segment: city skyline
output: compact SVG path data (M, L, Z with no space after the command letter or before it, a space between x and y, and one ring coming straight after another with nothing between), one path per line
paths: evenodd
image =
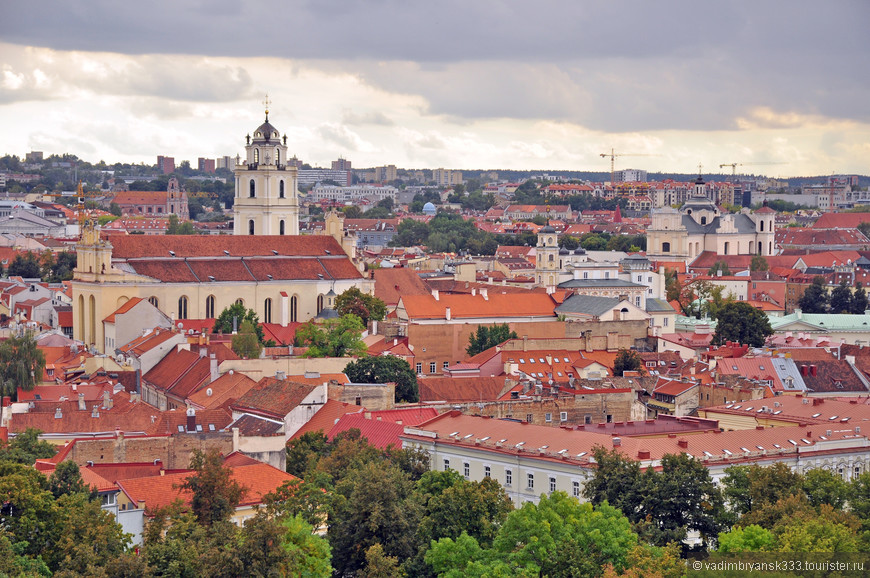
M360 167L390 164L411 168L541 169L610 172L609 151L647 156L618 156L615 167L691 174L701 162L705 173L731 173L724 163L747 163L743 170L778 177L849 173L868 174L870 154L870 83L860 73L870 62L866 31L870 7L863 3L772 2L756 6L726 3L709 6L690 2L542 3L520 5L494 1L477 3L441 2L396 8L389 3L302 4L277 12L267 3L200 5L186 2L139 5L51 2L38 14L22 5L8 6L0 26L0 121L0 154L73 153L88 161L154 163L157 154L188 160L242 153L245 136L262 121L264 96L269 93L272 123L288 137L288 150L304 161L324 166L341 155Z

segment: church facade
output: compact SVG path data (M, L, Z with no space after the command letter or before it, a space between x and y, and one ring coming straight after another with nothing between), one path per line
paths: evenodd
M93 219L85 223L77 248L78 262L72 282L74 337L101 352L105 342L104 320L130 299L137 297L147 300L183 327L185 319L214 319L225 308L238 301L256 312L261 322L283 324L309 321L325 308L329 293L338 294L354 286L373 295L373 281L363 276L346 251L353 248L354 239L343 237L341 219L334 215L330 234L298 236L298 197L296 190L295 168L286 166L286 143L267 121L256 130L246 147L247 162L236 165L236 201L234 215L234 235L206 236L187 236L103 235ZM271 131L267 140L265 130Z
M692 260L706 250L721 255L758 255L769 256L774 254L775 220L775 211L766 206L753 212L745 208L738 213L722 213L706 194L703 180L699 177L695 186L695 192L679 210L670 207L651 211L651 224L647 231L647 256L669 260Z

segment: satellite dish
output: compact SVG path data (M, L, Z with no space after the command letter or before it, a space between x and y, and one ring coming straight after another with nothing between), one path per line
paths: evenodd
M206 393L207 396L210 397L213 395L213 391L212 388L207 388Z
M179 329L183 329L184 327L182 322L178 322L177 325L177 326Z

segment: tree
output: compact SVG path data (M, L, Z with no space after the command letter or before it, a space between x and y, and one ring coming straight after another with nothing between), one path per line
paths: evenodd
M301 477L311 468L315 465L317 461L328 453L328 438L321 430L316 432L306 432L300 436L292 438L287 442L286 451L286 471L294 476Z
M191 492L191 508L199 523L208 526L218 522L228 520L234 510L246 493L246 489L237 482L231 479L231 470L223 466L223 461L220 454L215 448L205 453L199 450L193 450L190 467L195 472L187 478L181 487Z
M401 574L397 557L389 556L385 555L382 544L375 544L366 550L365 554L366 564L364 569L357 573L358 578L392 578Z
M851 313L852 307L852 292L850 287L844 278L839 285L832 290L829 300L830 306L830 313L840 314L841 313Z
M752 259L750 265L750 271L769 271L769 264L767 260L764 256L760 255L755 255Z
M724 553L769 551L775 542L775 537L770 531L757 525L753 524L744 528L736 527L730 531L719 535L719 544L718 551Z
M8 267L7 272L7 276L18 276L27 279L41 278L41 269L39 261L36 255L33 252L29 251L23 255L20 253L16 255L12 262Z
M55 470L49 478L49 491L57 498L66 494L78 493L89 494L90 492L83 482L78 465L73 460L64 461L57 465Z
M0 386L3 396L11 396L17 400L17 389L20 388L26 391L30 391L41 381L45 365L45 358L43 353L38 347L34 337L31 333L27 332L20 336L13 336L0 343ZM0 419L2 419L2 407L0 407Z
M304 357L337 357L366 356L367 348L361 337L364 327L358 316L352 314L348 314L336 319L327 319L321 323L311 322L299 327L296 332L296 345L302 347L309 347Z
M169 216L166 234L169 235L195 235L196 231L193 225L190 221L186 221L183 223L179 223L179 217L175 214L170 214Z
M635 351L623 349L620 349L615 359L613 372L615 376L622 377L625 371L643 371L643 361L639 354Z
M609 563L618 572L625 571L630 554L638 544L638 537L632 530L628 519L607 503L594 507L589 503L581 503L562 492L554 492L548 496L543 494L538 505L528 501L521 508L510 513L498 532L491 548L483 549L473 537L464 532L457 539L443 538L433 544L424 558L440 576L454 577L467 576L548 576L552 577L601 576Z
M238 331L244 321L248 321L254 326L258 341L264 343L264 335L263 330L259 323L259 319L257 313L252 309L247 309L241 301L238 301L230 306L225 308L216 319L212 332L229 334Z
M811 504L817 508L825 504L829 505L838 510L842 510L848 500L850 489L849 485L840 476L829 470L815 468L806 472L803 477L803 489Z
M643 509L643 504L649 478L644 477L637 461L628 458L614 449L609 451L601 446L596 446L593 451L597 466L593 477L587 481L583 489L584 495L592 504L597 505L607 503L619 509L634 525L645 519L646 514Z
M34 464L37 459L46 459L54 456L57 452L57 447L49 442L38 439L41 431L33 428L29 428L18 435L11 441L0 449L0 463L5 462L10 462L30 466Z
M325 539L313 533L313 528L298 516L288 517L281 519L271 518L261 513L246 522L239 534L238 557L242 563L245 576L268 576L272 575L318 577L327 578L333 573L330 564L330 547Z
M395 400L398 404L402 402L415 403L419 401L419 395L416 375L408 362L401 358L391 355L380 355L361 358L348 364L343 371L353 383L395 383Z
M868 307L868 299L866 291L860 282L855 283L855 290L852 295L851 308L851 313L856 314L864 314Z
M348 289L336 297L335 302L335 307L339 315L354 314L360 318L364 326L368 326L369 320L383 320L386 315L386 305L381 299L364 293L354 286Z
M825 313L829 297L825 289L824 282L824 278L820 276L816 276L813 280L812 284L805 290L798 303L801 310L805 313Z
M514 331L510 330L509 324L496 324L491 326L479 325L476 332L469 336L469 344L466 351L469 356L473 356L479 353L504 342L510 339L517 339L519 335Z
M119 204L115 202L110 202L109 212L113 215L118 217L122 216L122 210Z
M745 302L732 302L724 305L718 314L718 322L713 342L717 344L722 344L729 341L736 342L754 347L760 347L764 345L767 337L773 333L768 317L760 310Z
M242 322L237 334L233 335L231 343L232 350L240 357L246 359L257 359L264 348L258 339L255 328L250 321L246 320Z
M708 272L708 275L713 276L730 276L731 274L730 268L726 261L716 261L711 267Z
M666 299L669 301L679 301L681 294L681 286L677 271L673 269L666 269Z

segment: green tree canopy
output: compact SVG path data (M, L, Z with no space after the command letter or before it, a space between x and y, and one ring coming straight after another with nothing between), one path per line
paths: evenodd
M508 324L495 324L491 326L479 325L476 332L469 336L469 344L466 351L469 356L473 356L479 353L504 342L510 339L518 339L517 333L511 330Z
M263 330L259 323L259 319L257 313L252 309L247 309L241 301L237 302L223 310L216 319L212 332L217 333L231 334L234 330L238 331L244 321L248 321L254 326L258 341L263 344L264 338Z
M750 265L750 271L769 271L769 264L767 260L764 256L760 255L755 255L752 259Z
M353 314L359 317L366 327L370 320L383 320L386 315L386 305L381 299L364 293L354 286L348 289L336 297L335 302L335 307L339 315Z
M798 303L801 310L805 313L825 313L827 310L827 305L829 300L829 296L824 285L824 278L820 276L816 276L810 286L806 288Z
M191 492L191 508L199 523L207 526L219 522L228 520L234 510L246 493L246 489L237 482L231 479L231 470L223 465L223 459L217 449L207 451L193 450L190 467L195 472L187 478L181 487Z
M851 304L851 314L864 314L868 307L868 299L866 291L860 281L855 284L855 290L852 295Z
M328 319L321 322L313 321L299 327L296 332L296 345L302 347L309 347L304 357L349 357L356 356L361 357L367 355L367 348L361 337L364 327L359 317L352 314L348 314L336 319Z
M399 403L403 402L414 403L419 402L419 395L416 375L408 362L401 358L391 355L381 355L364 357L349 363L343 371L353 383L396 383L395 401Z
M644 363L640 355L635 351L623 349L620 349L615 359L613 372L615 376L622 376L625 371L638 371L643 372Z
M258 339L255 326L250 321L246 320L241 323L238 333L232 336L231 348L239 357L247 359L255 359L259 357L263 349L263 346Z
M763 346L768 336L773 333L768 316L748 303L738 301L724 304L716 317L718 321L713 343L720 344L730 341L736 342L754 347L759 347Z
M8 267L7 270L7 276L19 276L26 279L41 278L41 266L37 255L30 251L24 254L18 253Z
M845 279L837 286L833 289L829 297L830 309L830 313L840 314L843 313L852 313L852 289Z

